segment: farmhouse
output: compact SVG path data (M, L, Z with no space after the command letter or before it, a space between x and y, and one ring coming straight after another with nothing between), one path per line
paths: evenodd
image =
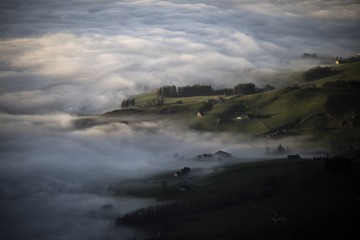
M217 160L219 160L228 159L232 157L233 156L229 153L222 151L216 151L218 152L214 153L214 158L215 156Z
M207 103L209 103L214 104L218 102L216 99L208 99L204 101Z
M239 116L235 118L238 120L247 120L251 118L247 115L243 115L245 116Z

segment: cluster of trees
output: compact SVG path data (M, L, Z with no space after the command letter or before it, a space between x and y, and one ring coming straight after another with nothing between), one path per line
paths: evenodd
M330 76L334 74L336 72L329 67L322 67L318 66L313 68L312 68L306 71L303 76L305 81L311 81L322 78Z
M303 56L303 58L318 58L317 54L315 53L304 53Z
M340 64L345 63L350 63L360 61L360 55L356 55L358 56L354 56L347 58L337 57L337 56L335 57L336 63Z
M333 64L334 62L334 57L323 55L319 55L315 53L303 53L302 58L305 59L315 60L321 63L322 64Z
M164 103L164 98L162 96L158 95L157 98L152 99L146 102L145 107L151 107L162 106Z
M116 223L121 225L134 226L143 226L157 223L183 215L188 212L188 206L185 204L176 202L174 203L166 204L162 205L148 206L149 207L139 209L131 213L128 213L123 216L116 219Z
M189 85L182 87L176 87L175 85L169 86L165 86L161 87L158 91L158 95L162 96L163 97L182 97L199 96L214 95L216 94L212 87L209 85L201 85L197 84L195 85Z
M135 105L135 99L131 98L129 99L124 99L121 104L121 108L127 108L134 107Z
M256 93L256 88L254 83L239 83L238 85L234 86L234 94L237 94L248 95Z
M164 97L177 97L178 95L177 87L174 85L170 86L166 86L160 87L158 91L158 95Z
M179 177L188 175L191 171L192 170L188 167L184 167L182 170L178 171L174 174L175 177Z
M212 95L214 90L213 89L210 85L198 85L199 84L195 85L182 87L178 87L178 96L182 97L195 96L201 96Z
M205 201L200 201L189 203L177 202L159 205L151 206L144 208L139 209L133 212L125 214L125 215L116 219L116 224L130 226L146 226L163 222L175 219L182 216L189 214L222 208L223 206L227 206L236 204L244 198L240 194L236 194L231 196L231 198L227 196L226 199L224 196L218 197L214 197L213 199Z
M266 85L262 88L258 88L254 83L239 83L239 84L235 86L233 90L233 94L249 95L252 94L264 92L275 90L275 87L271 85Z
M207 199L200 200L193 202L188 203L184 202L175 202L166 204L151 206L145 207L147 208L142 208L130 213L128 213L116 219L116 224L122 225L133 226L147 226L164 222L175 219L179 217L184 216L190 214L212 210L220 209L226 206L238 205L242 201L249 198L249 195L237 192L235 193L230 193L222 195L215 196L210 199L206 198ZM261 196L255 196L255 195L251 197L256 200L257 197L261 198Z
M214 90L213 89L210 85L201 85L197 84L195 85L182 87L178 87L178 96L183 97L197 96L201 96L212 95Z
M280 143L276 148L277 149L273 150L268 146L265 148L265 152L268 154L274 153L275 154L285 154L289 152L290 152L290 151L289 147L284 148Z
M271 192L265 192L251 193L240 191L215 195L210 198L204 198L189 202L176 202L159 205L154 205L139 209L133 212L124 215L116 219L116 224L130 226L149 226L155 224L163 223L170 220L173 220L186 215L221 209L232 206L237 205L242 202L246 201L251 198L254 201L261 199L272 194ZM270 180L270 183L274 188L278 186L278 177Z
M156 97L148 101L144 105L144 107L153 107L160 106L164 104L164 98L179 97L203 96L220 95L232 95L237 94L246 95L263 92L275 90L275 87L271 85L265 85L265 87L261 88L256 87L254 83L240 83L233 88L226 88L214 90L211 85L198 85L200 84L193 85L189 85L181 87L176 87L175 85L167 86L163 86L159 88L157 92ZM135 106L135 99L124 99L120 106L123 108L129 108ZM210 103L200 105L199 111L202 112L208 110L212 108L212 104Z
M166 86L160 87L158 91L158 95L162 97L185 97L198 96L221 95L226 95L241 94L245 95L274 90L276 88L270 85L267 85L263 88L257 88L254 83L241 83L232 88L226 88L215 90L209 85L189 85L181 87L177 87L174 85L170 86Z

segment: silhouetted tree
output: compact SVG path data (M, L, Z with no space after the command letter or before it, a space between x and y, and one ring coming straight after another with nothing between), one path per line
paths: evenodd
M312 81L321 78L330 76L334 73L332 69L329 67L322 67L318 66L314 68L312 68L308 70L304 73L303 77L305 81Z
M135 105L135 99L131 98L133 99L124 99L121 104L121 108L125 108L134 107Z
M271 85L267 84L267 86L266 84L262 90L265 92L275 90L275 87Z
M318 58L318 55L315 53L304 53L303 56L303 58Z
M160 87L157 94L163 97L187 97L196 96L217 95L232 95L233 93L233 89L227 88L215 90L209 85L200 85L198 84L194 85L189 85L180 87L172 86L164 86Z
M276 151L277 154L283 154L285 151L284 147L280 144L277 148Z
M245 95L254 94L256 92L255 88L255 84L253 83L248 83L242 84L244 83L240 83L234 87L234 93L236 94L240 94Z

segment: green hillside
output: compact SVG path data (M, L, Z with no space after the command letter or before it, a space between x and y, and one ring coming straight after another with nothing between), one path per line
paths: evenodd
M302 131L313 130L336 129L342 127L355 127L351 118L357 116L360 112L359 102L360 102L359 89L327 88L322 86L325 82L344 81L360 81L360 62L341 65L336 67L339 74L326 78L304 83L298 87L291 87L264 93L246 96L241 96L235 97L224 103L219 103L200 120L194 122L194 126L201 129L246 132L258 134L282 128L290 129L294 129ZM236 121L232 119L238 115L247 113L251 113L256 116L251 120ZM227 109L242 105L242 112L230 111Z
M331 139L344 138L344 145L354 140L358 142L360 107L360 88L349 87L323 86L324 84L338 81L347 82L360 82L360 62L353 62L332 67L334 74L329 77L317 79L306 83L297 76L296 86L283 88L268 92L243 96L225 96L224 101L212 104L204 104L205 99L212 99L216 96L204 96L173 98L165 98L163 106L149 107L141 107L147 102L157 97L155 93L148 93L135 96L138 108L131 110L117 110L106 114L103 116L118 116L130 114L152 114L169 117L195 130L208 131L217 131L255 135L268 135L276 137L291 134L309 134L321 139L324 135L331 136ZM199 111L204 114L200 117L196 116ZM302 73L296 73L299 77ZM273 134L280 131L280 134Z

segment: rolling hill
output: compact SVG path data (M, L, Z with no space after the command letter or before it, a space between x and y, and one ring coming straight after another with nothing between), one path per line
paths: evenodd
M122 110L117 110L104 114L103 116L119 117L130 114L148 115L152 114L169 117L193 129L203 131L216 131L275 137L291 134L310 134L316 139L325 138L331 142L341 138L343 144L342 149L350 143L358 143L360 126L360 88L349 87L334 83L360 82L360 62L354 62L331 67L336 74L308 82L297 80L297 85L267 92L243 96L230 96L224 97L224 101L212 104L204 108L206 99L214 99L214 96L202 96L175 98L165 98L162 106ZM134 96L138 106L142 106L148 101L156 97L156 93L147 93ZM201 117L196 117L199 110L203 113ZM289 73L289 77L294 75Z

